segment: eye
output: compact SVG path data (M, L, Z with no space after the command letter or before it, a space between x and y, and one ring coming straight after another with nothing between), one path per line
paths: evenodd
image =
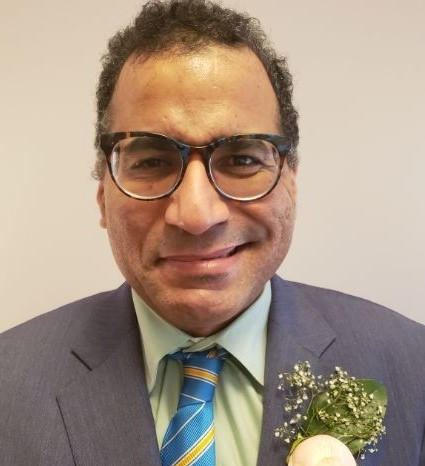
M213 171L219 176L223 176L231 178L248 178L266 172L275 172L279 164L279 156L273 145L265 141L252 139L238 139L224 144L216 149L213 154L211 163Z
M265 161L251 155L239 154L229 154L227 155L221 154L221 156L216 158L213 163L213 170L218 176L218 173L229 178L246 178L254 176L265 168Z
M138 169L146 170L153 169L157 169L169 167L172 165L169 159L163 158L158 158L142 156L140 158L134 157L136 160L132 160L131 165L127 168L131 170Z
M170 150L146 147L137 147L133 144L132 146L123 147L120 151L117 150L113 152L111 160L112 168L115 175L122 181L127 180L139 181L148 180L154 181L174 177L180 172L182 164L180 155L177 150Z
M253 157L249 155L233 155L235 156L228 157L228 164L233 166L246 167L254 165L259 163L260 162Z

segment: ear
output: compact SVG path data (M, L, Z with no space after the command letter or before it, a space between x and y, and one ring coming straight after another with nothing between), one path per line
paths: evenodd
M100 220L100 226L103 228L107 228L106 214L105 203L104 182L102 179L99 183L96 197L100 212L101 215Z

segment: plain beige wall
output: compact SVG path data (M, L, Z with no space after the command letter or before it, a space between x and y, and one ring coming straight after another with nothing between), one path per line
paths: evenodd
M425 2L421 0L309 0L230 1L226 4L240 7L259 17L279 49L288 56L295 83L295 100L300 113L302 163L299 176L300 195L297 227L293 247L280 272L284 277L344 291L382 303L418 321L425 322L425 27ZM140 2L133 0L108 1L102 0L1 0L0 39L0 129L1 133L0 232L0 280L1 300L0 329L5 329L64 303L92 293L117 286L122 280L113 262L105 232L99 228L95 196L96 184L90 177L93 155L94 93L100 58L109 36L128 21L139 8Z

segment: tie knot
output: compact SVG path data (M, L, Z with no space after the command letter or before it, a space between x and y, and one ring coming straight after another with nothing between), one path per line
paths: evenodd
M183 384L179 402L179 407L190 404L201 403L212 401L219 374L223 366L224 361L227 355L226 350L217 350L217 348L213 348L209 350L200 352L180 352L170 355L170 358L181 361L183 366Z

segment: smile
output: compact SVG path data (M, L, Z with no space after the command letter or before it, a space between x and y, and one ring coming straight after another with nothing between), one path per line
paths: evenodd
M235 253L241 246L233 246L231 247L223 248L210 253L190 254L175 254L167 255L161 259L172 261L181 262L187 262L210 261L216 259L220 259L229 257L235 254Z
M209 251L192 253L186 253L184 252L176 254L172 253L166 255L161 258L158 265L164 274L171 280L186 280L188 279L197 281L200 279L204 280L208 277L215 280L233 276L242 265L242 252L245 248L245 244L240 245L234 245Z

